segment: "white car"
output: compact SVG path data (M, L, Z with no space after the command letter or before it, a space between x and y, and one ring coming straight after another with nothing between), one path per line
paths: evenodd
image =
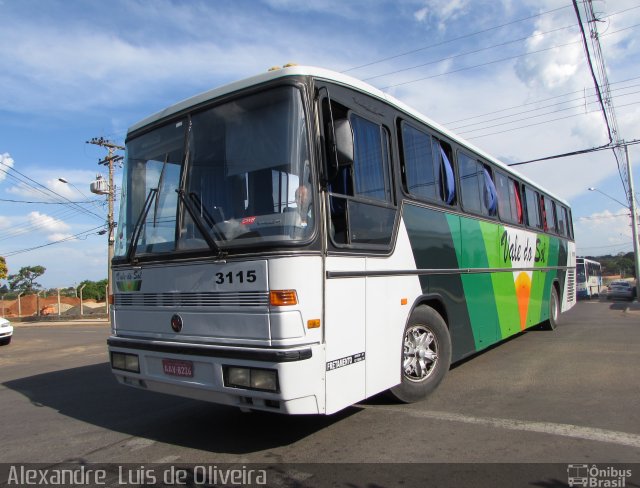
M0 345L8 345L11 341L12 336L13 332L13 327L7 319L0 317Z

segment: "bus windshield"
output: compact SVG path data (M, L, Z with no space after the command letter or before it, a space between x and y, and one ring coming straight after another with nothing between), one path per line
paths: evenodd
M233 248L304 240L311 236L315 222L306 124L301 94L296 88L289 86L261 92L193 113L128 141L115 255L126 256L131 246L134 256L189 250L227 250Z

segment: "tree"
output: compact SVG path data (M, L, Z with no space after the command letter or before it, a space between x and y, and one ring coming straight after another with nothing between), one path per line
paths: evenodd
M96 281L85 280L81 282L78 288L83 285L87 285L83 289L82 293L83 299L94 299L99 302L104 301L106 296L107 279Z
M34 281L44 274L46 270L45 267L37 265L38 266L30 266L21 268L17 274L11 275L8 276L9 285L12 290L16 290L24 292L32 292L38 289L42 288L40 284Z
M5 258L0 256L0 279L6 279L7 277L8 269L7 267Z

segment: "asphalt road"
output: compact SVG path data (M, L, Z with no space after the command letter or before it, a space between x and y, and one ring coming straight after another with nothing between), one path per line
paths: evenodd
M622 303L582 302L564 316L556 332L530 330L453 367L437 391L424 402L402 406L381 395L329 417L313 416L289 417L263 413L244 414L233 408L131 389L118 385L111 375L107 361L106 342L110 330L104 322L74 324L16 325L12 344L0 348L0 462L9 463L195 463L397 463L558 463L565 474L552 477L546 486L564 486L568 463L640 463L640 312L626 312ZM342 483L357 470L354 464L350 475L337 471L324 473ZM301 482L314 468L301 469ZM376 475L379 481L391 472L387 469ZM539 469L533 465L517 469ZM387 486L384 482L365 486Z

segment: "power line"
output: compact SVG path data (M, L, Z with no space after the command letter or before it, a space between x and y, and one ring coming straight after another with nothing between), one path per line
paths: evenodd
M579 250L580 249L593 249L614 248L618 248L625 247L629 245L629 243L621 243L617 244L604 246L591 246L587 247L577 246Z
M487 126L480 127L475 129L471 129L461 132L461 134L468 134L474 132L502 126L533 119L566 111L585 107L585 104L580 104L551 111L518 119L509 121ZM469 127L475 125L479 125L480 123L476 123L474 124L470 124L466 126L460 126L451 130L456 130L465 127ZM498 118L493 120L499 120L505 118L516 116L520 114L511 114L513 115ZM541 107L541 108L521 113L531 112L544 109L549 107ZM625 96L632 95L640 93L640 91L622 95ZM575 115L582 115L586 113L592 113L597 111L587 111ZM597 102L590 102L586 105L591 105ZM491 122L492 120L482 122L482 123ZM568 101L563 103L569 103ZM640 102L633 102L636 103L640 103Z
M613 138L617 142L621 141L616 115L611 96L607 72L600 44L597 26L598 19L596 17L591 0L583 0L587 21L589 25L592 50L596 63L598 69L599 79L602 86L601 90L591 62L591 53L588 48L585 34L580 17L577 0L573 0L574 7L580 26L584 42L585 51L597 91L604 116L610 142ZM629 202L633 202L633 196L628 188L632 186L627 168L621 165L622 154L618 155L619 147L613 149L613 153L616 160L616 164L623 188L628 196Z
M593 220L597 221L600 220L604 220L617 219L621 217L628 218L632 214L628 213L623 213L625 214L617 214L598 216L582 217L578 217L578 221L585 220Z
M567 96L573 95L577 93L583 93L583 89L574 91L551 97L537 100L519 105L504 108L489 112L447 122L444 123L445 126L451 126L457 123L498 113L540 103L542 103ZM614 85L640 79L640 77L636 77L612 83L610 85ZM623 87L619 89L629 88L627 87ZM569 100L570 101L574 101L577 99ZM568 103L566 102L558 102L561 103ZM588 96L595 96L595 94ZM636 85L631 85L635 87Z
M0 201L14 203L31 204L54 205L70 205L66 202L62 202L32 201L19 200L9 199L4 199L0 198ZM85 201L74 201L71 203L77 204L94 203L99 200L87 200Z
M45 244L24 249L14 251L2 254L5 257L10 257L19 254L39 249L53 245L74 240L88 237L91 233L95 233L96 230L104 228L104 226L99 226L92 229L85 231L79 233L71 236L68 236L62 239Z
M12 167L1 161L0 162L1 166L2 165L9 169L7 170L0 168L0 170L9 176L11 176L20 181L28 187L39 192L50 198L52 194L58 201L65 201L67 204L88 215L93 215L103 221L103 217L75 203L69 199L36 181ZM14 172L28 181L21 180L14 175L10 171Z
M555 155L545 157L521 162L508 164L508 166L517 166L531 163L536 162L562 158L594 152L612 149L619 144L606 144L604 145L587 149L574 151L566 153ZM624 145L635 145L640 143L640 139L633 139L635 140L621 143Z
M471 66L464 67L437 74L419 78L386 86L379 89L383 90L414 83L419 81L423 81L451 74L499 63L512 60L531 55L549 51L555 49L580 43L580 41L567 42L569 43L560 44L545 48L528 52L491 61L486 62ZM607 34L605 35L608 36L622 32L636 27L640 24L636 24Z
M472 54L476 54L480 52L504 46L525 40L541 36L562 30L565 30L576 26L573 25L563 27L544 32L534 34L524 37L518 39L512 40L482 48L457 54L409 67L381 74L366 78L363 78L363 81L369 81L378 78L426 66Z
M374 61L358 66L341 71L344 73L366 67L386 61L394 59L425 50L444 45L449 43L468 38L494 30L510 25L528 20L539 17L570 7L570 5L565 5L565 6L550 10L502 24L461 36L453 38L433 44L408 51Z
M14 226L9 233L0 238L1 241L24 235L24 234L42 229L51 229L51 225L59 225L64 223L62 219L70 216L74 212L70 209L68 209L59 214L53 213L51 215L41 214L42 218L35 217L34 221L18 226ZM42 220L39 222L36 220Z
M460 68L429 76L403 82L390 85L380 88L382 91L392 88L439 77L463 71L469 70L494 64L519 58L552 50L560 47L564 47L578 43L580 41L575 41L567 43L556 45L546 48L503 58L474 65Z
M544 121L538 123L530 124L513 128L486 134L475 136L466 138L470 140L486 137L493 135L498 135L513 131L536 126L543 125L548 123L567 119L599 112L599 110L593 110L583 113L575 114L563 117L560 117ZM627 104L621 105L617 108L622 108L636 105L640 102L635 102Z
M456 131L460 129L473 126L517 116L520 115L539 111L548 108L554 107L568 103L583 100L586 102L586 98L596 97L593 95L588 95L585 97L580 97L539 107L532 109L514 113L481 121L459 126L451 126L451 130ZM576 108L585 107L585 104L581 104L566 108L557 110L553 112L547 112L547 114L556 113L560 111ZM620 88L617 90L622 90L635 87L640 87L640 84ZM622 97L640 93L640 92L633 92L620 95ZM545 114L541 114L539 115L531 116L530 118L538 117ZM588 105L596 102L587 102ZM540 102L532 102L536 104ZM481 129L473 129L477 131ZM516 121L506 122L511 123ZM526 119L519 119L520 121Z

